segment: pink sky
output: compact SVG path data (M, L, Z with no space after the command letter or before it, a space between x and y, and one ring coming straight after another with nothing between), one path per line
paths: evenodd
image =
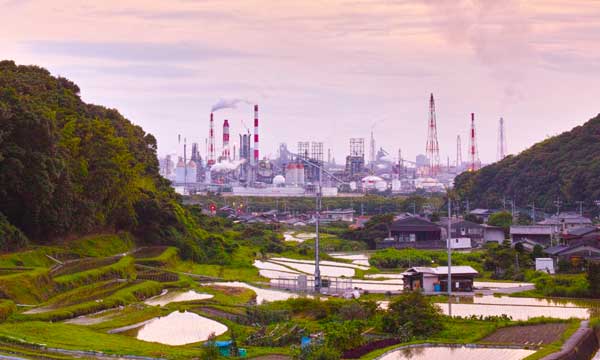
M261 153L275 155L278 143L286 141L293 151L298 141L324 141L340 163L347 153L349 137L368 137L372 126L378 144L396 156L399 147L408 159L425 152L429 92L436 96L441 159L456 159L456 135L463 137L463 160L466 156L469 112L476 112L480 158L487 163L496 159L498 118L505 117L509 152L517 153L535 142L577 126L600 112L600 1L593 0L493 1L457 0L401 1L386 0L270 1L66 1L0 0L0 57L22 64L38 64L79 84L85 101L117 108L131 120L159 138L159 153L176 151L178 133L204 145L210 108L221 98L242 98L261 104ZM228 117L232 126L233 139L252 119L251 106L242 104L236 109L216 112L217 123Z

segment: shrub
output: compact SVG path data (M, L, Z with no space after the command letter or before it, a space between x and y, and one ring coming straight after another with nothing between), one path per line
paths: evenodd
M399 296L396 300L390 303L387 313L382 320L382 326L384 331L392 333L404 332L408 331L415 336L422 338L429 336L438 332L442 329L441 320L442 316L441 311L437 306L433 304L419 291L414 291Z

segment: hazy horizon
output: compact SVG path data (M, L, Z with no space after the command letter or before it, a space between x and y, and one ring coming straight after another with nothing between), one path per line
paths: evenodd
M243 99L260 105L261 156L275 156L279 142L286 142L293 151L298 141L323 141L340 164L348 151L349 137L365 137L366 145L372 128L377 142L395 158L399 147L408 160L425 151L429 93L435 93L441 161L456 158L456 135L461 135L464 161L467 157L469 114L475 112L481 161L490 163L496 159L498 119L505 118L509 154L517 153L534 143L577 126L600 113L597 102L600 86L595 80L600 74L600 2L579 0L525 1L458 0L418 1L358 0L315 2L235 1L106 1L96 4L68 1L0 0L3 36L0 40L2 59L42 66L79 84L83 100L118 109L122 114L158 138L160 155L177 151L177 134L199 144L203 155L211 107L222 99ZM252 106L241 101L235 109L223 109L215 113L218 145L223 119L230 119L232 142L237 144L237 134L252 125Z

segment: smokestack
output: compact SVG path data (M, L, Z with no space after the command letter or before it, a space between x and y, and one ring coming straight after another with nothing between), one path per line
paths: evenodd
M212 111L210 115L209 136L209 143L208 147L209 147L208 159L207 164L210 165L214 165L215 163L215 149L214 128L214 123L213 114Z
M259 124L258 115L258 105L254 105L254 154L253 158L254 164L258 164L259 160L259 137L258 128Z
M223 125L223 151L222 156L223 160L230 160L229 139L229 123L227 119L225 119Z
M474 171L478 170L479 166L479 161L477 145L476 139L475 120L474 113L471 113L471 122L470 145L469 149L470 157L470 161L471 163L469 171Z

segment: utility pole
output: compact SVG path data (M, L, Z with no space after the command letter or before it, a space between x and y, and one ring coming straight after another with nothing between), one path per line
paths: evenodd
M451 225L452 221L451 202L450 193L447 189L448 203L448 225L447 248L447 252L448 274L448 307L449 311L448 314L451 318L452 314L451 304L452 288L451 261Z
M534 225L536 222L535 206L535 202L533 202L530 206L532 209L532 221Z
M318 180L318 187L316 197L316 219L315 224L316 224L315 253L315 275L314 284L316 293L320 293L321 287L321 278L319 264L319 243L320 237L319 232L321 204L321 195L322 189L321 184L322 172L322 168L320 165L318 168L319 173Z
M582 216L583 216L582 205L583 205L583 201L578 201L575 203L578 203L579 207L579 215Z
M559 199L561 198L556 198L558 199L554 201L554 205L555 205L557 210L556 215L558 216L560 213L560 208L562 204L561 200Z

